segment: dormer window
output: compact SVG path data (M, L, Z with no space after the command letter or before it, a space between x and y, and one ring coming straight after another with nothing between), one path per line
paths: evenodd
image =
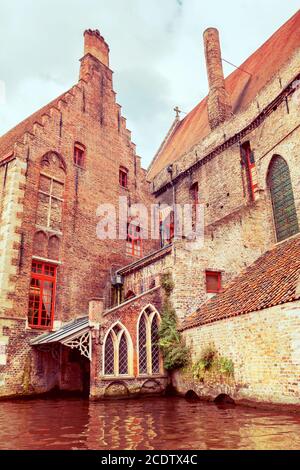
M74 146L74 164L80 167L82 167L84 166L85 154L85 146L77 142L76 142Z
M126 188L128 187L128 170L124 167L120 167L119 172L119 183L121 187Z

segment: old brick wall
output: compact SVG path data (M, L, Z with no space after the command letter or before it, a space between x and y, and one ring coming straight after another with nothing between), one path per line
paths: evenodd
M19 358L21 369L25 359L18 352L17 344L21 350L28 330L24 330L28 307L28 299L32 257L36 255L58 263L55 318L55 327L70 319L88 314L88 300L100 295L109 278L111 269L127 264L135 259L126 255L126 240L99 240L96 235L96 229L99 218L96 212L99 204L110 203L118 210L119 196L127 196L130 204L143 202L147 207L153 201L145 175L131 139L131 135L126 126L126 120L121 115L121 107L117 104L112 82L112 71L89 55L82 60L81 81L53 105L45 108L45 112L38 122L29 128L21 140L13 148L15 160L9 164L5 192L1 195L0 250L0 297L1 317L22 319L19 340L15 336L16 354ZM38 217L40 172L49 170L48 162L44 167L42 161L47 152L54 152L64 169L65 179L61 228L43 227ZM86 147L84 166L80 168L73 163L74 142L79 142ZM127 167L128 173L128 189L119 186L119 166ZM40 238L46 240L46 251L33 246L37 232L44 234ZM157 241L144 240L144 254L157 247ZM54 256L50 243L54 235L59 245ZM0 373L6 374L9 369L3 363ZM1 166L1 181L3 182L3 172Z
M279 154L287 161L290 171L296 208L300 221L300 177L298 148L300 125L298 94L291 94L274 108L267 118L241 138L203 164L194 168L183 177L176 180L177 176L251 122L268 103L281 93L284 87L296 77L300 69L300 56L298 52L264 88L253 103L247 108L212 131L210 135L174 163L172 176L175 181L175 203L180 204L192 204L191 186L198 181L199 193L199 202L204 208L204 245L200 247L187 241L175 242L175 257L173 275L175 286L173 301L180 319L207 299L205 288L205 269L221 271L223 286L243 269L251 264L276 242L271 201L267 181L268 169L273 155ZM249 183L245 167L241 165L240 143L250 141L251 148L254 152L258 185L254 201L250 198ZM171 179L169 174L164 170L153 180L152 187L155 192ZM161 203L172 204L173 198L173 188L168 188L157 193L157 198Z
M298 301L220 321L184 331L183 335L187 344L191 348L193 361L199 359L203 349L210 344L214 344L216 349L220 355L232 360L234 365L234 380L230 385L217 381L209 387L199 381L188 380L184 375L178 375L174 377L174 383L181 393L186 393L190 387L199 395L214 400L219 393L226 393L230 395L237 401L244 401L299 405L300 401L300 391L298 378L300 373L300 305Z

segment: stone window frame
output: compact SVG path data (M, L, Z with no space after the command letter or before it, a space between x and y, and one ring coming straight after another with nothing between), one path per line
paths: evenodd
M105 336L103 341L102 354L102 372L104 377L112 378L121 377L133 377L133 345L131 337L126 327L119 321L117 321L110 327ZM114 350L114 374L107 374L105 371L105 358L106 342L111 334ZM128 370L128 374L119 374L119 348L121 339L124 334L127 341L127 350ZM117 325L120 329L116 335L114 329Z
M61 233L61 230L54 229L53 228L50 223L51 221L51 217L52 199L54 199L61 202L61 205L63 209L64 198L61 198L57 196L54 196L52 192L53 190L53 183L54 181L62 185L63 189L63 193L64 191L65 185L65 181L64 181L45 172L41 171L40 173L40 177L44 177L50 180L50 188L49 193L44 191L40 189L40 185L39 184L38 194L43 194L43 195L48 197L49 199L48 204L47 225L45 226L41 226L38 224L39 227L42 227L50 230L52 229L54 230L53 231Z
M152 304L147 304L142 310L139 315L137 322L137 331L136 329L137 345L136 351L137 357L137 370L138 376L161 376L164 372L163 359L160 351L159 353L159 371L152 373L152 343L151 336L153 319L157 317L157 324L159 328L161 321L161 317L158 311ZM140 373L140 363L139 359L140 343L139 332L140 322L143 317L146 318L146 346L147 350L146 354L147 360L147 372ZM145 312L150 309L151 313L147 316Z

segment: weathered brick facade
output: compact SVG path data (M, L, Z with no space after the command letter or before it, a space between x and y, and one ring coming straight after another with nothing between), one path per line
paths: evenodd
M0 307L1 327L10 321L9 334L2 337L0 375L1 379L0 395L20 393L25 357L32 354L27 342L41 331L31 331L26 324L32 259L43 261L47 260L57 266L57 281L54 326L59 327L62 323L87 314L89 299L102 294L113 270L135 259L126 255L126 240L101 240L97 238L96 229L98 221L97 208L100 204L109 203L118 208L120 196L127 196L130 204L141 202L148 206L152 200L145 178L145 172L141 166L120 108L116 101L112 83L112 72L108 67L108 47L98 32L86 31L85 36L85 55L81 61L80 80L72 89L25 121L0 139L1 222L0 227ZM42 173L52 176L64 182L61 186L61 211L53 203L50 225L43 214L45 201L40 198L41 185L45 184ZM74 145L78 142L86 148L82 168L74 164ZM128 172L128 187L123 189L119 183L119 166L125 167ZM143 249L145 254L157 247L156 242L144 240Z
M230 282L280 241L298 232L300 216L300 177L298 147L300 130L298 81L300 76L300 13L298 13L245 63L245 71L240 69L224 80L217 31L209 28L204 35L210 93L183 121L177 118L148 171L148 183L113 92L107 45L98 32L85 31L85 55L81 61L80 80L70 91L1 138L2 152L0 171L1 196L0 257L0 395L38 393L55 388L84 391L90 376L90 396L94 398L121 395L163 392L168 382L157 347L157 334L163 302L160 282L162 273L172 273L174 287L170 297L180 323L205 307L212 294L207 285L207 273L217 273L221 284L218 294L230 287ZM299 400L299 297L295 296L281 305L274 304L262 310L233 313L230 318L217 317L209 324L188 325L183 334L195 360L205 345L213 342L220 353L233 360L236 380L207 387L179 374L173 375L173 382L181 394L193 388L199 395L212 399L220 393L231 394L236 400L296 404ZM162 248L157 240L144 241L143 258L138 261L126 257L126 240L99 240L96 235L98 205L103 202L118 206L120 196L128 196L130 203L159 204L202 204L204 211L204 241L175 237L169 245ZM27 318L32 259L57 265L57 282L54 332L39 338L40 331L30 328ZM119 183L119 167L125 168L129 186L124 190ZM84 164L80 166L73 163L75 145L83 152ZM45 217L45 208L49 197L56 201ZM277 161L283 173L270 176ZM193 201L191 190L198 183L197 201ZM278 180L281 185L281 199L275 191ZM284 41L286 57L278 47ZM268 59L264 70L263 57ZM274 61L271 52L277 50Z

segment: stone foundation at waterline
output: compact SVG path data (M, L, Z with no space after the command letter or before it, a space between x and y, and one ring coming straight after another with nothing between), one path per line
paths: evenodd
M205 347L211 344L214 345L219 354L232 360L234 365L234 379L224 377L215 382L194 380L191 375L183 372L176 372L173 376L173 385L180 394L185 395L188 391L192 390L200 397L211 401L221 394L229 395L236 403L269 404L300 406L300 301L277 306L257 312L250 313L190 329L183 332L186 342L192 349L192 360L196 361Z

